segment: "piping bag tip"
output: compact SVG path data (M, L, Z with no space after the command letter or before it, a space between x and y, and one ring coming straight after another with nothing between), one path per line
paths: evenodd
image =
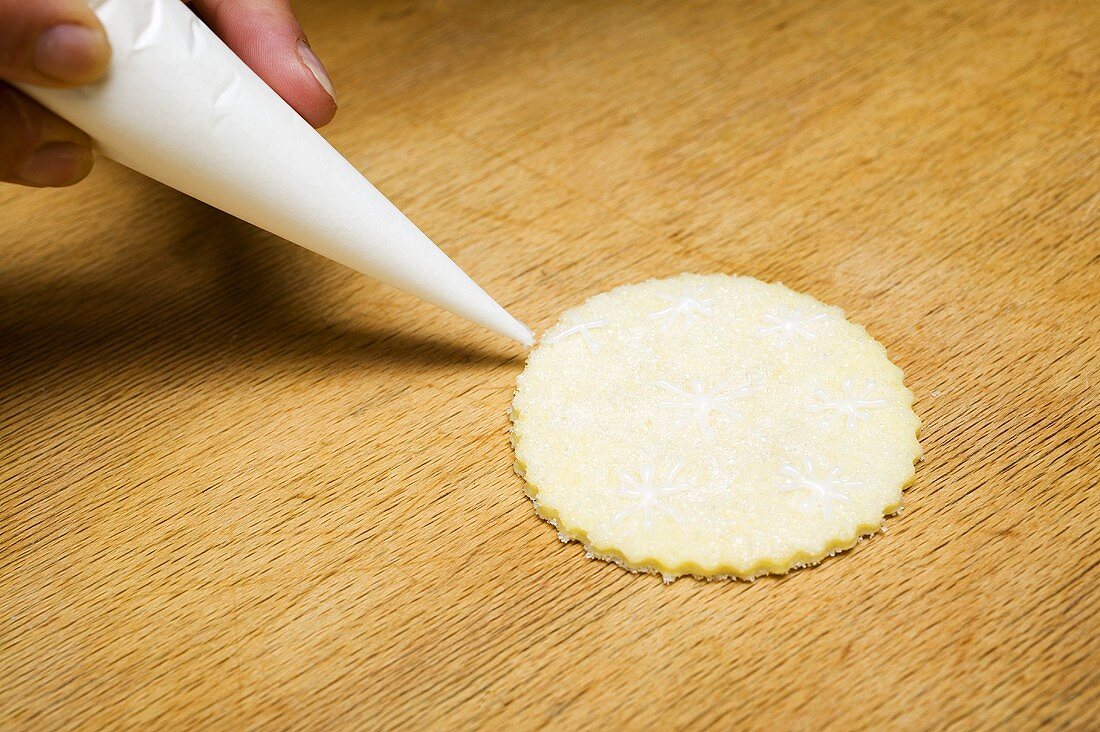
M531 329L514 317L489 295L471 280L466 279L470 286L465 297L460 300L441 304L448 310L490 330L520 343L527 348L531 347L535 340Z
M516 319L512 318L514 325L508 335L520 343L527 348L533 347L534 342L534 336L531 329Z

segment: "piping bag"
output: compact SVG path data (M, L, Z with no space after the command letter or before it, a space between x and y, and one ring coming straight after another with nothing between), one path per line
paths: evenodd
M56 89L20 84L22 91L89 134L103 154L136 171L250 223L526 345L532 344L532 333L487 294L242 61L179 0L89 0L105 29L114 51L109 70L100 82L74 89Z

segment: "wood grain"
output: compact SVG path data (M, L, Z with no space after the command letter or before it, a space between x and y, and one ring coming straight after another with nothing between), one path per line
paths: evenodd
M686 271L733 272L779 281L843 308L886 345L917 396L927 458L889 531L814 569L752 583L661 582L586 559L535 517L511 469L506 412L523 354L497 338L104 162L87 183L65 192L0 188L5 247L0 282L0 726L25 729L524 729L1094 728L1100 725L1100 469L1100 6L1091 0L725 1L321 0L299 3L303 21L342 94L329 138L501 301L540 331L588 295L625 283Z

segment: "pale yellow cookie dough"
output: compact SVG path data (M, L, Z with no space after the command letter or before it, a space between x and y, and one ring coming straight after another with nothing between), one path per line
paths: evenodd
M635 570L663 573L668 580L678 575L752 577L817 562L877 530L900 505L902 489L913 480L919 423L901 372L862 327L846 321L842 311L784 287L744 277L685 275L616 288L569 311L541 340L518 379L512 414L516 464L540 515L556 526L563 540L578 540L593 555Z

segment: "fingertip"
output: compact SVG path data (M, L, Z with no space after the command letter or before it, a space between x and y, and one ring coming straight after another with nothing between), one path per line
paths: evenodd
M300 95L297 104L299 111L308 122L315 127L322 127L332 121L337 110L336 95L334 86L323 64L311 48L305 39L298 39L297 44L297 52L302 65L312 78L316 88L313 93Z
M297 40L297 49L300 60L326 94L335 102L336 96L335 90L331 80L322 62L312 50L305 38Z
M315 104L304 104L300 103L301 108L298 112L315 128L322 128L331 122L335 117L337 110L337 106L334 100L330 97L323 98L318 97Z
M312 126L321 128L332 120L337 110L334 87L323 64L309 46L287 0L251 0L247 3L224 0L195 0L192 4L203 19L266 83Z
M247 54L246 60L269 86L313 127L319 128L329 123L336 114L337 104L331 91L332 85L323 69L304 43L296 39L291 39L282 43L271 41L261 52Z
M101 77L109 65L111 50L106 34L97 19L93 26L72 22L60 23L47 28L41 32L35 42L32 59L34 69L40 74L62 85L79 85L89 83Z
M92 152L89 147L72 142L51 142L43 145L36 150L16 168L13 178L15 182L34 187L63 187L75 184L86 178L91 171L94 163Z

